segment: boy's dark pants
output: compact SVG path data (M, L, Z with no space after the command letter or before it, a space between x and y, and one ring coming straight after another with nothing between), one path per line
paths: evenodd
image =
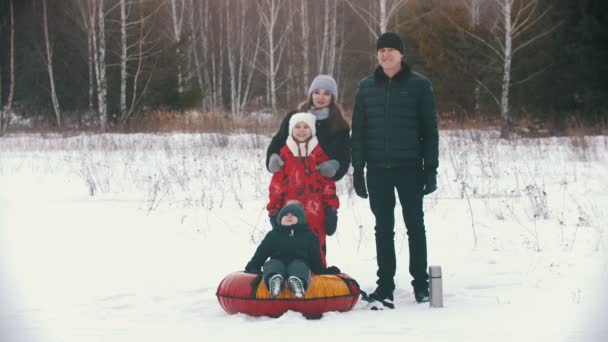
M377 283L380 289L386 293L392 293L395 288L394 278L396 271L396 262L394 238L394 226L395 222L394 209L396 204L395 193L396 188L403 211L403 215L408 236L410 264L409 271L413 278L412 285L415 290L428 287L426 236L423 215L423 198L422 189L424 181L424 175L422 169L417 167L401 167L397 168L367 168L367 184L371 208L376 220L375 232L378 270L377 274L378 278Z
M263 281L269 289L268 282L271 276L275 274L281 274L284 280L286 280L291 276L295 276L299 278L303 281L305 290L307 289L311 275L310 267L303 261L299 259L295 259L287 263L278 259L271 259L266 262L263 267Z

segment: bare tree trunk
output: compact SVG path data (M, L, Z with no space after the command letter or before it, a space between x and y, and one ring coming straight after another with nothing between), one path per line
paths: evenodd
M498 97L491 93L488 87L478 81L490 93L500 109L500 115L503 120L504 128L508 129L512 121L510 113L509 100L510 88L515 84L524 83L542 71L541 70L517 82L512 81L513 59L517 52L554 31L561 23L547 29L542 29L540 33L532 34L527 32L547 14L550 7L537 14L538 0L527 0L519 2L519 6L514 7L514 0L492 0L491 4L497 5L497 19L494 24L493 36L489 38L484 38L471 31L461 27L466 32L481 43L492 52L491 57L502 65L501 86L501 95ZM515 39L524 33L528 33L524 41L518 40L515 45ZM508 132L503 129L503 136L508 136Z
M213 106L213 97L210 90L211 86L210 75L208 64L208 41L207 37L209 33L209 5L208 0L200 1L191 0L191 14L190 23L193 36L193 52L197 78L199 85L203 108L207 108ZM200 25L197 30L195 26L194 7L196 3L198 6L198 17ZM200 46L197 45L200 37Z
M310 62L309 58L310 40L308 17L308 11L307 0L301 0L301 28L303 51L303 60L302 64L303 68L303 86L304 94L306 94L308 89L308 83L311 82L310 75Z
M14 36L15 32L14 17L14 13L13 0L10 0L10 39L9 72L9 93L8 97L7 102L4 108L4 112L2 120L0 120L0 133L4 134L8 129L10 123L14 93L15 82L14 59L15 52L14 51Z
M378 19L380 32L381 34L387 32L388 20L386 10L386 4L387 0L379 0L379 6L380 10L379 11L379 15Z
M476 31L480 24L480 0L465 0L465 4L468 10L471 17L470 24L470 28L473 32ZM481 90L481 86L478 82L475 86L473 93L474 103L474 112L477 117L480 113Z
M51 91L51 98L57 124L60 129L62 125L61 118L61 112L59 102L57 97L56 92L53 69L53 54L50 41L48 29L48 21L47 4L47 0L42 0L43 10L43 27L44 31L45 41L47 60L47 70L48 72Z
M327 73L330 75L335 76L336 58L336 53L337 45L336 47L337 35L337 7L338 1L332 1L332 10L331 8L332 18L331 29L329 45L329 50L328 69Z
M94 60L97 88L98 112L101 131L104 132L107 130L107 97L105 51L106 47L105 42L105 23L104 8L103 4L104 0L92 0L91 20L93 32Z
M236 106L237 108L236 79L236 74L235 55L236 51L232 48L228 48L226 53L227 53L230 87L230 110L233 114L237 111ZM234 42L238 42L238 34L233 36L233 29L231 19L231 13L230 2L225 3L226 29L226 35L225 37L227 45L230 46L234 44ZM245 24L241 22L241 26Z
M511 75L512 51L513 28L511 20L513 0L502 0L504 20L504 54L503 58L504 62L501 98L501 116L507 126L511 125L511 118L509 112L509 91L511 83Z
M247 26L247 12L250 2L246 1L240 1L236 3L240 6L232 11L227 8L227 21L226 25L227 39L228 44L232 43L238 49L229 49L228 56L231 84L231 112L238 114L242 113L248 100L251 83L257 58L257 54L259 49L259 30L257 37L256 45L254 49L253 54L249 53L246 44L249 40L246 33L253 34ZM231 13L239 13L238 24L230 21ZM238 30L233 30L234 26L238 27ZM236 52L238 59L234 56L234 52Z
M3 115L2 96L2 68L0 67L0 135L2 134L1 129L1 124L3 121ZM1 57L3 56L0 56L0 66L2 65L2 62ZM0 32L1 33L1 29ZM0 36L1 38L1 35Z
M342 63L344 47L345 35L345 29L344 20L341 21L340 30L340 45L338 49L337 63L336 66L335 78L338 83L338 85L342 84ZM339 95L343 93L344 92L339 92ZM340 17L344 18L343 17L342 14ZM338 101L338 99L335 100Z
M4 110L0 110L0 134L3 135L8 129L10 122L10 117L12 109L12 104L14 93L15 80L14 73L14 30L15 32L14 23L14 15L13 0L10 0L10 44L9 67L9 93L6 105L5 104Z
M266 36L268 43L267 58L268 56L268 65L265 72L268 82L268 91L273 112L277 112L277 98L276 94L277 90L277 71L280 66L280 62L287 30L283 31L281 36L279 39L275 39L275 31L277 27L281 7L284 3L278 0L263 0L256 3L262 24L265 30Z
M369 1L365 1L367 7L355 4L353 0L345 0L351 9L361 18L368 29L375 39L381 34L387 31L388 26L390 19L396 15L399 8L406 4L408 0L377 0L377 2Z
M181 46L182 40L182 31L185 7L184 0L170 0L171 9L172 29L172 37L174 42L177 46L176 50L177 62L177 80L178 94L180 98L184 91L183 61L183 50ZM176 4L177 1L180 4Z
M325 55L328 47L329 35L329 0L324 0L324 17L323 26L322 43L319 49L320 54L318 64L319 68L318 69L318 73L321 74L326 73L325 60L326 59Z
M296 62L296 49L298 49L297 44L291 44L286 47L287 51L287 61L286 66L287 70L286 77L286 83L285 97L286 103L290 104L296 101L295 97L298 92L299 88L299 84L297 82L297 74L300 73L296 71L296 65L299 70L300 66Z
M93 112L94 100L94 95L95 85L94 76L95 78L94 69L94 56L93 37L93 33L90 29L85 33L87 34L88 54L87 58L88 62L89 80L89 96L88 100L89 110Z
M145 82L142 82L143 86L139 91L140 81L143 71L143 60L156 52L150 49L144 50L144 46L150 33L150 29L145 28L149 20L150 21L152 14L146 16L144 12L144 7L140 2L138 6L139 14L139 19L135 22L126 23L127 27L135 24L139 25L139 33L136 41L137 53L130 53L131 47L126 45L124 61L137 61L137 65L134 69L132 84L132 88L130 91L130 104L125 103L125 110L120 119L125 130L127 129L129 119L136 110L144 96L152 78L151 72ZM125 101L128 101L126 94L128 84L127 83L129 73L125 72ZM124 44L128 43L128 39L126 39ZM129 10L131 13L132 6ZM127 65L125 63L125 71Z
M126 5L125 0L120 0L120 28L121 48L120 71L120 117L123 118L126 116L127 111L126 104L127 100L126 98L127 76L127 28Z
M480 24L480 0L471 0L471 16L472 26L477 28Z
M189 10L190 16L189 21L192 38L191 47L195 72L200 93L201 99L204 99L204 94L203 90L205 87L205 83L203 79L202 68L200 60L199 50L198 43L198 30L195 24L196 19L203 20L207 20L203 15L196 17L196 11L195 9L197 5L194 0L190 0L189 4L190 12ZM199 11L203 4L199 4ZM200 105L203 107L203 104Z
M223 41L221 38L222 32L224 32L224 21L222 16L220 14L220 20L218 45L217 52L218 53L217 58L218 63L217 78L217 87L216 91L217 97L216 102L215 100L216 107L223 109L224 108L223 101L224 97L223 96L223 67L224 63L223 52L224 50Z
M244 93L241 100L240 107L242 112L245 107L250 95L250 88L255 71L255 67L257 62L257 57L260 45L260 34L259 29L256 35L256 43L253 55L248 66L249 74L246 85Z
M222 58L223 60L223 39L222 34L224 30L224 19L220 7L219 12L219 25L217 41L217 46L210 48L210 55L209 57L211 66L210 77L210 83L212 98L212 106L215 108L219 108L223 105L222 101L223 97L222 91L223 65Z
M78 15L80 20L78 22L80 25L87 38L87 53L88 79L88 106L89 112L93 112L95 105L95 60L96 48L94 44L95 27L93 27L95 21L93 21L94 15L94 1L88 1L72 0L77 9L76 15ZM80 112L78 112L78 127L80 128L82 124L82 117Z
M241 107L243 86L244 81L243 76L245 60L245 30L246 14L247 6L248 2L243 1L239 3L240 7L240 21L239 40L239 66L237 76L238 81L236 86L235 109L234 111L238 114L241 114L243 108Z

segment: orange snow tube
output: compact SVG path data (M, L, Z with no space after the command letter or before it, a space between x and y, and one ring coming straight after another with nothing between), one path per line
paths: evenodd
M335 311L344 312L352 309L358 300L360 292L357 282L346 274L330 275L312 275L308 289L304 297L299 298L294 296L288 289L284 289L277 297L272 297L265 285L256 275L243 272L234 272L225 277L219 285L216 295L222 308L229 314L243 313L255 317L261 316L278 317L289 310L299 312L308 318L320 318L324 312Z

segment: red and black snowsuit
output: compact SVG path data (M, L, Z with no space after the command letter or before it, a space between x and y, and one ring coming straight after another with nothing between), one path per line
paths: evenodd
M326 247L325 208L330 207L337 210L339 206L339 200L336 194L335 181L324 177L315 169L317 165L329 159L320 145L316 145L307 157L298 157L294 155L286 144L280 151L280 156L285 163L284 167L273 175L269 188L269 201L267 208L272 217L285 205L288 200L295 199L301 202L305 209L306 219L311 231L318 237L323 265L326 266Z

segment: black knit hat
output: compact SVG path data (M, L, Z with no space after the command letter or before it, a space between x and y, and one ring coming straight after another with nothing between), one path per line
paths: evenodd
M377 43L377 50L384 48L392 48L398 50L402 54L404 54L404 46L402 41L400 37L396 33L390 32L385 32L378 38Z
M279 212L277 216L277 221L280 225L283 217L288 213L290 213L296 216L298 220L297 224L306 224L306 218L304 208L302 204L298 201L289 201Z

